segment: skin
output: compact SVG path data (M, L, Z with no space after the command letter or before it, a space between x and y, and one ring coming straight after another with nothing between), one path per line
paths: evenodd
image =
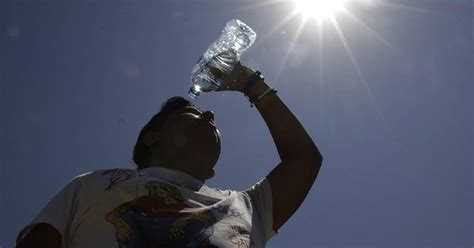
M152 152L151 165L164 167L184 172L202 181L209 179L215 175L214 167L218 160L221 150L221 136L219 131L215 125L214 116L212 111L207 111L203 112L196 108L189 107L177 113L171 115L160 130L156 132L148 132L144 138L144 144L150 147Z
M37 225L35 225L28 235L19 243L17 239L17 248L41 247L61 248L62 237L60 232L52 226L48 224L44 223L40 223Z
M273 229L278 230L290 218L303 202L315 181L321 167L323 158L317 147L302 125L278 96L279 95L268 95L254 103L256 108L264 120L271 134L281 160L266 177L272 189L273 213ZM214 167L219 157L221 149L221 138L218 129L213 126L213 113L209 111L203 112L196 109L187 109L182 112L174 114L167 120L164 126L160 131L146 133L144 143L152 149L152 165L166 167L184 172L204 182L215 175ZM238 63L230 75L225 75L214 68L211 72L225 81L217 91L234 91L243 93L246 84L255 71ZM60 247L61 241L61 234L51 226L45 224L33 231L18 247ZM248 91L248 95L252 97L260 95L270 87L265 81L260 80Z
M255 102L255 106L264 120L272 136L281 160L266 177L272 189L273 213L273 229L278 230L296 211L305 199L316 179L321 167L323 159L322 155L313 141L302 125L279 97L277 94L264 96L261 100ZM238 63L231 75L225 76L218 70L214 69L213 73L226 81L218 91L232 91L243 92L247 82L254 72L254 71ZM271 87L264 80L260 80L249 90L248 95L252 98L260 95Z

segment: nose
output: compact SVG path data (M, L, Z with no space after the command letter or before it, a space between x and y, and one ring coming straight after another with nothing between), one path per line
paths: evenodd
M207 121L214 121L214 115L213 111L207 111L202 114L202 118L206 120Z

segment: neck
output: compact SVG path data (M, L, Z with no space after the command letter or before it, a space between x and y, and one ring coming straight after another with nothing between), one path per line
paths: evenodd
M165 168L182 172L187 174L203 182L207 179L208 179L207 175L210 174L205 172L201 169L202 170L196 170L196 168L206 168L206 167L198 165L197 166L195 161L189 161L181 159L180 160L168 161L164 161L156 158L152 158L152 161L150 161L150 167L161 167Z

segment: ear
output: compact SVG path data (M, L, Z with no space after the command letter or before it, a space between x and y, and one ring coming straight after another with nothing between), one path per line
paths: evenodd
M160 136L158 132L152 131L150 131L146 133L143 138L143 142L145 145L146 146L150 146L160 140L161 137Z

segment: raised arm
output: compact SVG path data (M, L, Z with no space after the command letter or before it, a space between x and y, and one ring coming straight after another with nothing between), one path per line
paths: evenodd
M256 102L255 105L266 123L272 136L279 154L281 161L266 177L270 184L272 189L273 207L273 229L277 230L290 218L303 202L312 186L319 172L322 162L322 156L311 138L297 119L277 95L269 95ZM263 81L259 81L249 96L255 95L259 95L270 87Z
M273 206L273 229L277 230L290 218L303 202L318 174L322 163L322 156L318 149L302 125L288 108L277 95L267 95L255 103L256 107L266 123L272 136L279 154L281 161L266 177L270 184L272 190ZM230 76L224 76L217 70L212 70L215 75L225 78L226 83L218 91L227 90L245 92L245 85L254 72L250 69L238 63ZM258 96L270 88L264 80L260 80L247 92L250 97Z

